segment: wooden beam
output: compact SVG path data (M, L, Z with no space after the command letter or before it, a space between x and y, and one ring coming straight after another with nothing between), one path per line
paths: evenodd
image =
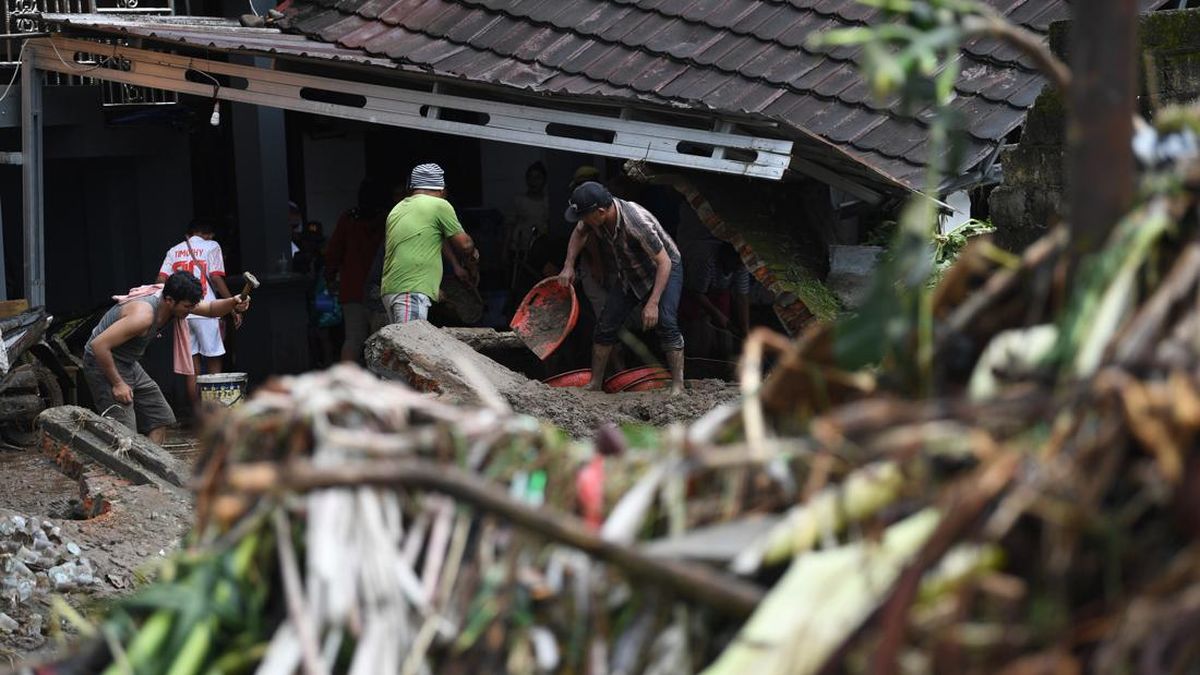
M790 166L792 170L810 177L852 195L861 200L873 206L880 204L883 200L882 193L865 186L811 161L797 157L793 157Z
M1067 166L1068 174L1071 237L1070 246L1072 259L1097 251L1104 245L1110 232L1132 205L1135 185L1134 160L1131 143L1136 101L1136 52L1137 8L1134 0L1095 0L1075 3L1069 48L1073 73L1070 81Z

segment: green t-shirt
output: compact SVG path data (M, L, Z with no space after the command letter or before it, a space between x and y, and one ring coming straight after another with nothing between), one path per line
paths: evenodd
M441 248L443 240L464 231L449 201L429 195L413 195L398 203L391 211L386 222L385 256L381 288L381 294L408 293L422 293L433 300L437 299L443 271Z

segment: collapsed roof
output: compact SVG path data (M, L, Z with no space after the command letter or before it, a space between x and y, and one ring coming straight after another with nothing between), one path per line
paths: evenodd
M233 51L269 53L326 62L338 61L398 70L464 86L488 87L492 92L526 96L546 106L598 102L672 114L695 113L757 126L755 133L793 140L792 167L802 173L834 175L883 191L922 189L928 154L929 109L902 115L895 100L877 101L859 71L861 47L813 48L806 41L811 34L872 23L880 11L854 0L292 0L281 28L250 29L203 17L121 17L94 15L47 15L52 23L148 38L157 41ZM956 182L980 182L1005 138L1019 126L1046 82L1028 59L1007 44L981 38L965 45L953 108L962 114L967 132ZM1052 22L1069 18L1071 6L1067 0L985 0L1012 21L1045 37ZM1137 0L1140 11L1153 10L1165 0Z

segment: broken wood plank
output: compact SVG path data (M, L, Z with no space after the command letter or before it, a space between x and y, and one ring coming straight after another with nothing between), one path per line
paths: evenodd
M62 406L48 409L37 417L38 425L48 439L103 465L124 478L140 484L151 483L183 487L190 474L187 465L144 436L132 432L119 423L102 417L92 411L76 406Z
M0 301L0 318L7 318L15 316L29 310L29 304L27 299L10 300Z

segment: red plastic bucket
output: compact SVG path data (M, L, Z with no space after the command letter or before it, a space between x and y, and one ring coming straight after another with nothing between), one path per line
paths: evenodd
M510 326L531 351L541 359L547 359L564 341L576 324L579 311L579 306L573 286L563 286L555 277L541 281L531 289L515 312Z

